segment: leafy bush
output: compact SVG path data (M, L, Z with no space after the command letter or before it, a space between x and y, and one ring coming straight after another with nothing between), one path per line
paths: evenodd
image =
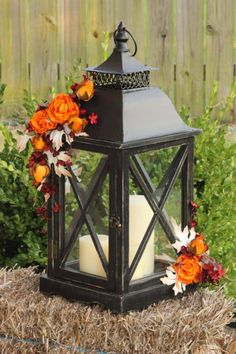
M30 180L27 164L28 164L29 149L24 152L19 153L16 148L16 141L10 131L2 124L0 124L0 129L5 141L4 147L0 154L0 178L1 182L0 187L0 266L13 266L17 264L21 266L25 266L35 264L44 267L46 263L46 248L47 242L45 221L37 217L35 210L38 202L38 197L35 188Z
M235 216L236 208L236 143L230 145L227 139L227 127L220 124L219 118L232 109L236 95L236 83L234 83L230 96L222 102L217 103L218 85L215 83L212 96L202 115L194 119L191 118L187 109L184 106L181 111L182 116L187 122L191 126L202 129L202 134L196 137L195 152L195 165L194 176L195 200L200 206L198 214L198 231L204 234L208 242L211 254L215 258L222 263L226 271L225 284L225 290L227 294L236 297L236 251L235 247L236 231L236 220Z

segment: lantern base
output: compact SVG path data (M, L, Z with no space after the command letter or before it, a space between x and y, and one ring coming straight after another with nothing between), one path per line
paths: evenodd
M43 274L40 278L40 291L47 294L54 295L59 295L72 300L76 300L88 304L99 304L107 308L116 313L123 313L132 310L140 310L152 304L164 299L174 297L174 293L171 287L163 284L157 284L153 286L121 294L109 292L103 289L88 287L73 283L70 281L62 280L50 277L46 274ZM196 285L188 286L188 291L192 291L196 289Z

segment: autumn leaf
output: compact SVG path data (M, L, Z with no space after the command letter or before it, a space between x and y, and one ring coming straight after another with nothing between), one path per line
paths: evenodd
M59 166L55 166L55 172L60 178L62 175L66 176L70 176L71 178L71 174L64 166L60 165Z
M63 137L65 134L64 130L58 130L57 129L53 130L50 134L50 139L52 142L53 147L57 150L59 150L63 145Z
M28 142L32 137L28 135L19 135L18 137L17 146L17 150L20 152L24 151Z

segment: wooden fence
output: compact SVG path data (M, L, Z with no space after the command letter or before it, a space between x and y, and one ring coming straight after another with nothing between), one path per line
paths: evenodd
M159 71L152 75L152 83L162 88L172 99L178 108L183 104L191 107L194 116L200 113L211 92L214 80L219 80L221 98L228 94L235 74L234 66L235 58L236 0L0 0L0 81L8 85L6 94L7 104L12 104L22 98L23 89L27 89L38 96L44 98L47 94L49 87L53 86L59 90L63 89L65 73L69 72L75 59L82 58L84 65L95 65L102 62L102 51L103 31L114 31L121 18L137 40L138 46L137 58L144 63L159 67ZM112 48L112 43L109 44L109 52Z

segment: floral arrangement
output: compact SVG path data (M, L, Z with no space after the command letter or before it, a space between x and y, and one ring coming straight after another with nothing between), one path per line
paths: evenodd
M177 225L174 219L172 219L172 224L175 232L176 242L172 245L176 250L178 254L177 260L166 269L166 277L161 278L162 283L169 285L174 285L173 289L175 294L181 293L186 290L186 286L195 283L210 283L217 284L221 278L225 273L222 267L222 265L209 255L208 247L202 234L196 233L194 227L198 224L195 220L191 223L191 227L186 226L182 232L181 226ZM196 211L198 207L196 203L191 202L194 217L196 215Z
M81 83L76 83L71 86L72 93L69 94L61 93L55 96L55 98L38 106L36 111L27 124L26 129L18 142L18 147L20 151L24 150L30 140L34 150L29 159L29 168L30 174L33 178L33 183L37 189L43 193L45 202L43 206L37 209L37 214L47 219L47 210L46 205L49 198L55 191L55 186L50 185L48 178L53 167L55 172L59 177L63 175L70 176L69 168L72 164L70 149L73 141L76 136L87 135L84 130L88 124L97 124L98 120L97 116L93 111L89 114L83 106L83 102L88 101L93 98L94 92L94 88L93 81L84 75L84 79ZM60 206L56 203L53 207L53 211L56 212L60 210Z

